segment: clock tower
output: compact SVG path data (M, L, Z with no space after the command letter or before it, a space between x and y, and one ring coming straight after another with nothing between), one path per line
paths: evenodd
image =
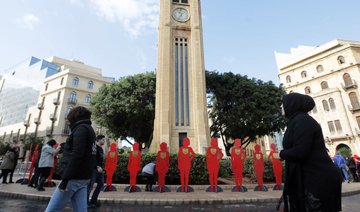
M196 153L204 154L209 143L210 137L208 118L206 97L205 76L201 13L200 4L200 0L160 0L160 11L158 45L158 59L156 75L156 100L153 139L150 151L155 152L159 149L160 142L166 142L171 153L177 153L184 137L190 138L191 146Z

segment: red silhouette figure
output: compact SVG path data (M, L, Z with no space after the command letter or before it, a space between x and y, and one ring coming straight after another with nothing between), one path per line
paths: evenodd
M193 159L194 159L196 154L190 146L190 142L189 138L185 137L183 140L183 146L179 148L178 157L178 167L180 174L181 186L182 184L181 191L183 192L188 192L189 176L191 168L191 163Z
M163 141L160 145L160 151L158 151L156 159L156 170L158 173L158 178L159 192L164 192L165 190L165 177L167 172L168 172L170 160L169 157L169 153L167 150L167 144L164 142Z
M282 183L282 163L279 158L279 154L276 148L276 143L275 145L274 143L270 145L271 150L268 157L269 160L272 164L273 170L276 180L276 186L280 187Z
M108 191L112 191L112 182L113 174L115 173L118 161L118 153L116 149L116 143L112 143L110 146L110 149L108 153L107 154L105 165L106 177L106 183Z
M234 174L236 189L236 191L240 191L240 189L242 185L242 178L244 163L246 157L246 153L241 147L241 140L239 139L235 139L234 145L232 149L231 150L231 157L232 169Z
M130 174L130 185L129 192L136 191L136 179L137 175L140 170L141 154L141 153L139 150L139 143L135 142L133 145L133 151L131 152L130 153L128 161L128 165L127 168Z
M223 157L223 154L220 148L218 148L218 142L217 138L211 138L211 147L208 147L206 155L206 160L207 168L209 176L209 179L211 187L211 192L214 192L214 188L217 193L218 175L218 174L220 166L220 161Z
M263 182L264 166L264 162L263 155L260 150L260 145L256 144L258 145L255 145L254 160L254 169L257 177L258 187L261 190L263 186Z
M29 180L30 182L35 166L35 164L38 158L39 154L39 150L38 148L39 144L37 144L33 153L31 157L31 163L29 176ZM32 145L31 143L30 152L31 150Z

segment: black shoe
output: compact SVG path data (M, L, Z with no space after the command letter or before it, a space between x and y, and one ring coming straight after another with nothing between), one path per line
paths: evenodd
M88 205L88 209L92 209L96 208L96 204L90 203Z
M6 182L2 182L2 184L9 184Z
M37 190L40 191L45 191L45 189L40 187L38 187Z
M36 188L33 184L28 184L27 186L29 187Z
M11 183L15 183L12 181L8 182Z

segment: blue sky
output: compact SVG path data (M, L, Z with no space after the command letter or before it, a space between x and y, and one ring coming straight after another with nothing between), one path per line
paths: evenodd
M0 75L5 70L31 56L46 58L53 55L69 59L77 59L89 64L103 69L103 75L117 78L147 71L152 71L156 68L157 23L159 8L159 0L53 0L49 1L39 0L13 0L1 2L0 10ZM259 0L224 0L220 1L210 0L202 0L203 25L206 69L238 73L266 81L270 80L279 85L274 52L289 52L290 48L300 45L320 45L334 39L340 39L360 41L360 0L339 1L335 0L320 1Z

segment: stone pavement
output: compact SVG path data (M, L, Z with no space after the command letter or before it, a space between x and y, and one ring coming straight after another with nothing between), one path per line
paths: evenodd
M254 185L245 185L250 191L242 193L235 192L231 192L232 185L222 185L224 192L215 193L205 192L207 185L201 186L202 185L193 186L196 192L183 193L175 191L178 186L170 186L171 192L162 193L152 192L136 192L132 193L124 192L124 188L128 185L122 185L116 184L117 192L101 192L99 199L101 203L105 203L133 205L175 205L190 204L205 205L212 204L236 204L259 203L277 203L282 193L281 191L272 191L272 185L268 185L269 191L267 192L254 192L253 189ZM48 201L50 199L55 187L51 188L46 188L46 191L40 192L26 185L14 184L0 184L0 196L5 197L12 198L36 200ZM360 194L360 183L350 183L352 184L343 183L342 195L345 196ZM142 190L144 190L144 185L139 185Z

